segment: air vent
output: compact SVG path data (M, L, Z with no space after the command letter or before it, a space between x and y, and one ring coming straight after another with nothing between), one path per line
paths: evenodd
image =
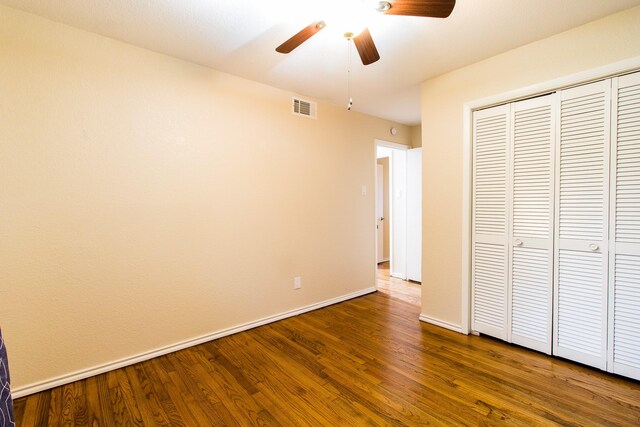
M293 97L293 114L296 115L314 119L318 118L317 117L317 104L313 102Z

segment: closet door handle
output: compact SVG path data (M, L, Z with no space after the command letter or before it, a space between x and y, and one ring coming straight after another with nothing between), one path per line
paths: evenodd
M589 245L589 249L594 252L598 250L599 248L599 247L596 243L592 243Z
M519 239L516 239L514 243L516 247L517 246L519 247L523 246L523 241Z

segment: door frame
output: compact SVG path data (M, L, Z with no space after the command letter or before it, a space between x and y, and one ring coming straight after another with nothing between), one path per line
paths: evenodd
M375 198L376 220L376 264L379 264L390 260L385 258L384 243L385 228L386 229L384 220L385 215L384 206L384 192L385 182L388 187L388 179L384 174L384 165L377 163L376 166L376 179ZM380 218L384 219L380 221L381 231L378 224Z
M393 229L392 225L393 221L392 196L394 188L393 185L393 166L391 161L389 161L389 194L390 192L389 201L390 205L388 223L389 229L390 251L390 264L393 262L394 254L393 245ZM373 164L374 178L377 168L377 153L378 147L382 147L392 149L403 151L408 151L411 147L409 146L384 140L374 139L373 149L374 153L374 160ZM374 221L373 231L374 233L374 254L377 247L377 236L376 221ZM374 271L376 275L373 277L377 277L377 263L377 259L374 259ZM374 219L375 217L375 203L374 205ZM376 290L377 288L377 279L376 280ZM406 267L405 269L405 277L406 275Z
M406 239L406 272L407 280L422 284L422 246L423 238L422 215L423 211L422 194L423 185L422 180L422 171L423 151L422 147L413 147L407 150L406 169Z
M467 335L472 332L471 327L471 254L472 248L471 241L472 225L471 221L473 161L472 157L473 115L474 111L506 103L513 102L578 85L580 85L640 70L640 56L639 56L544 82L465 103L463 107L462 200L462 237L461 246L462 250L461 263L461 323L459 332Z

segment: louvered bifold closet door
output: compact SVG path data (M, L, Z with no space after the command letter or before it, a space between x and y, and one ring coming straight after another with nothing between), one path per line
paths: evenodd
M612 152L611 213L612 223L610 231L609 316L609 371L640 380L640 72L613 79L613 101Z
M508 207L508 147L510 106L506 105L474 112L473 135L473 160L472 271L472 327L475 331L503 339L507 339L507 318L508 230L507 221Z
M553 283L553 267L554 169L553 165L555 130L556 94L513 103L512 126L512 188L511 233L510 306L511 342L551 354Z
M609 169L611 82L607 80L562 91L556 157L556 218L554 316L554 354L602 369L606 369L607 351L607 292Z

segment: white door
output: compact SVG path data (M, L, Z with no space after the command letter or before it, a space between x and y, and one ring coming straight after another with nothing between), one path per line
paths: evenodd
M406 279L407 257L406 258L407 242L406 238L407 222L406 224L407 216L406 186L407 176L406 167L407 151L399 149L392 149L390 159L390 207L391 215L390 224L391 228L390 239L390 248L391 252L390 257L390 275L397 278Z
M551 354L552 334L553 267L554 169L553 165L555 130L556 94L513 103L512 107L511 176L510 252L511 256L509 281L510 285L509 311L510 337L508 341Z
M472 330L506 340L508 335L507 326L507 318L508 236L508 177L509 151L508 147L510 119L510 105L504 105L475 112L473 123L473 197L472 234Z
M407 153L407 279L421 283L422 234L422 148L411 149Z
M612 117L617 120L612 130L611 193L611 210L609 284L609 371L640 380L640 72L613 79L613 105Z
M611 81L608 80L561 91L560 120L556 153L556 216L554 318L554 354L606 370L607 319L608 215Z
M377 263L381 263L384 262L384 169L383 165L377 164L376 167L376 253Z

